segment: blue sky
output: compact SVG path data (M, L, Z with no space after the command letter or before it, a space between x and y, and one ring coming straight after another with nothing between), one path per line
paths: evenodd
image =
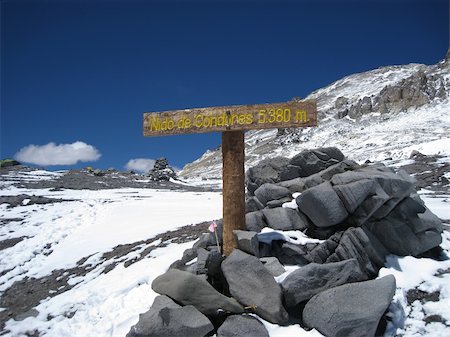
M22 153L44 166L52 168L92 166L102 168L114 167L122 169L130 159L167 157L173 165L180 167L196 159L208 149L220 146L220 134L216 133L150 138L142 136L142 112L223 105L288 101L293 97L301 97L346 75L387 65L413 63L434 64L444 57L449 45L449 0L335 1L227 1L49 0L1 0L1 129L0 158L12 157L25 147ZM87 161L69 165L80 158Z

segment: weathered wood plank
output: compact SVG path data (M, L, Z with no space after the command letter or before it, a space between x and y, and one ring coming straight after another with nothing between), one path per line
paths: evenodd
M244 152L244 132L240 130L236 131L224 132L222 134L223 184L223 188L222 192L223 196L223 253L227 256L232 252L236 245L233 234L233 230L245 230L245 200L244 169L244 161L245 157Z
M144 113L143 118L143 132L144 136L157 136L183 134L257 129L276 128L299 127L317 126L317 112L316 103L313 99L303 101L294 101L279 103L274 103L250 105L241 105L217 107L185 109L151 113L151 112Z

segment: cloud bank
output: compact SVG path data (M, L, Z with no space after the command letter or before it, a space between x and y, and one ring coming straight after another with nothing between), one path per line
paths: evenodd
M41 166L64 165L73 165L79 162L85 162L96 161L101 157L101 153L93 146L80 141L77 141L71 144L56 144L52 142L45 145L29 145L22 148L15 154L14 158L20 162L35 164Z
M156 160L152 159L142 158L136 158L138 159L133 159L129 160L125 167L128 171L129 170L140 172L148 172L154 165Z

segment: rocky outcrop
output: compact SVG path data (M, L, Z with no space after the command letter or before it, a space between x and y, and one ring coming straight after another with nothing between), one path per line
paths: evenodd
M396 171L381 164L361 165L346 159L336 148L302 151L292 162L281 159L278 163L272 160L255 170L249 170L254 189L247 206L254 209L246 214L246 230L233 231L238 248L227 257L222 257L212 233L203 234L191 249L186 250L180 260L172 264L169 271L154 280L152 287L157 292L170 297L185 308L191 306L211 320L217 336L266 336L267 332L262 324L244 313L252 313L274 324L286 325L292 322L299 322L309 328L314 328L327 337L354 336L374 336L381 319L392 299L395 289L395 280L393 276L376 279L388 254L418 256L441 244L442 223L439 219L427 209L415 191L414 179L401 170ZM222 247L222 222L218 221L217 235ZM286 275L285 265L295 265L300 267ZM299 176L300 172L308 172L309 176ZM304 167L303 171L292 167ZM288 169L289 175L282 175ZM281 180L287 176L293 179Z
M174 170L169 164L166 158L160 158L156 160L156 161L153 168L148 171L147 175L151 180L156 181L168 181L172 178L173 179L177 177L177 176Z
M250 195L254 195L259 188L263 187L256 195L263 205L266 205L269 198L275 199L279 199L284 196L288 195L286 190L269 185L265 187L261 186L266 183L274 184L279 182L293 179L299 177L306 177L319 172L331 166L340 162L344 159L344 155L336 148L331 147L329 148L322 148L311 150L304 150L297 155L290 159L279 157L263 160L255 166L249 169L246 173L247 188Z

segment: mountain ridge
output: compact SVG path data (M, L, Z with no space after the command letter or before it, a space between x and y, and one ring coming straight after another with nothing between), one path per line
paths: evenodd
M253 130L245 133L246 151L246 169L256 164L264 158L279 156L291 157L304 149L325 146L337 146L352 159L359 161L372 160L381 160L386 158L407 159L412 150L429 152L429 154L442 154L450 151L445 146L446 133L450 128L450 64L448 51L446 58L436 64L428 65L413 63L405 65L387 66L364 72L349 75L309 94L305 99L317 99L319 126L315 128ZM206 151L200 158L186 165L179 174L186 178L220 178L222 165L220 148Z

